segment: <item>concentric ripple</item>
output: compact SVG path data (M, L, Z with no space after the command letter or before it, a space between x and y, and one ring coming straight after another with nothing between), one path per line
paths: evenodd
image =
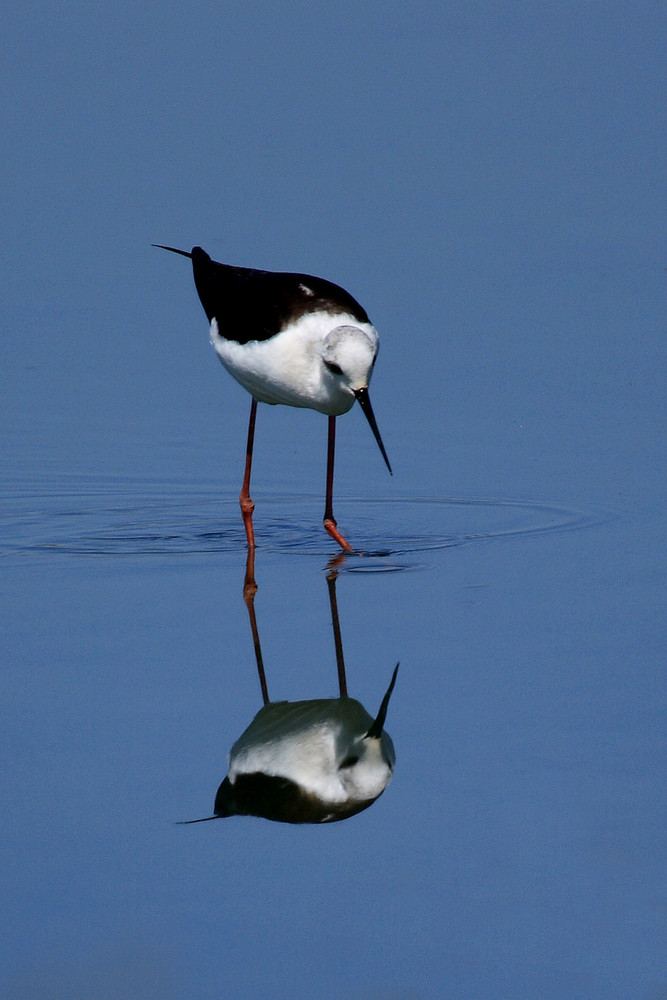
M0 553L4 556L64 555L90 557L194 556L238 551L245 548L245 536L236 498L220 496L214 487L162 482L104 482L81 479L56 486L17 487L5 491L5 504L0 520ZM581 529L604 520L599 514L585 513L559 504L490 498L457 499L433 496L389 499L340 498L335 502L339 525L365 558L347 569L374 572L406 567L393 564L393 557L493 539ZM326 556L335 548L322 529L322 499L310 496L258 497L254 520L258 549Z

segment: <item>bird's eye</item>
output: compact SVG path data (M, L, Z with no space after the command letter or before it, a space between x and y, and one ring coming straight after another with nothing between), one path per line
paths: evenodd
M324 363L328 370L332 373L338 375L342 375L343 373L341 367L337 363L325 360Z
M359 761L359 757L355 755L350 755L343 760L340 766L342 768L350 768L354 766Z

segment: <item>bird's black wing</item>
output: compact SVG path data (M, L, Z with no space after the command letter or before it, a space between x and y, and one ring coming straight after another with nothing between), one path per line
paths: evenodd
M225 338L242 344L256 340L265 340L282 331L291 322L310 312L350 313L358 322L369 322L366 312L356 300L342 288L327 280L304 274L271 272L222 264L214 261L199 247L194 247L191 253L196 288L209 321L216 318L219 333Z

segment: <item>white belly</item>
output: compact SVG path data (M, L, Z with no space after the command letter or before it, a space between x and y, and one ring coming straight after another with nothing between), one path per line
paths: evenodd
M331 416L337 416L347 412L355 403L354 393L342 389L326 377L320 351L321 342L329 331L349 319L344 316L307 316L268 340L240 344L220 336L215 318L211 324L210 335L212 344L223 366L258 401L274 405L279 404L312 409Z

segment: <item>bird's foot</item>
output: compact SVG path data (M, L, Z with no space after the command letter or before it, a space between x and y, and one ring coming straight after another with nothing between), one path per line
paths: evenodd
M347 541L338 529L336 521L330 517L325 517L323 523L325 529L328 533L341 547L345 551L350 553L355 552L353 548Z

